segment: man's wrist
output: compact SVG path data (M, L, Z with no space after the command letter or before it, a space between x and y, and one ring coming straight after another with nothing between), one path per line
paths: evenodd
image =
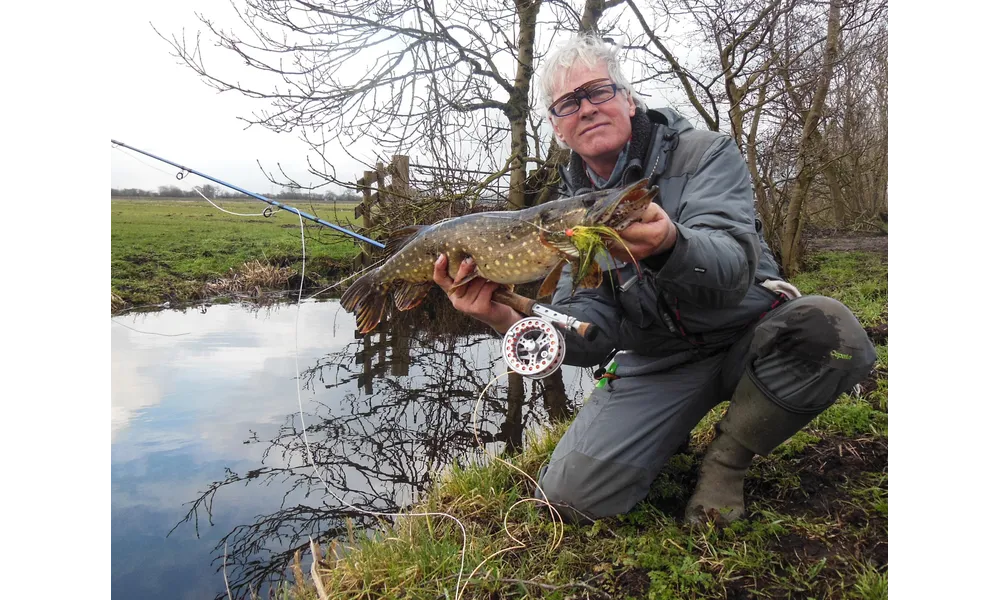
M678 233L676 225L673 221L668 221L669 224L668 229L664 242L658 250L656 254L661 254L670 250L672 250L676 243Z
M672 222L670 222L668 231L663 242L654 254L646 257L643 261L648 267L656 271L660 270L665 264L671 255L677 240L677 226Z

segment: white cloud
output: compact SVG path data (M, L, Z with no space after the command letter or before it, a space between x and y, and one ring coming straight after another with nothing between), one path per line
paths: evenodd
M204 421L197 421L195 427L205 426L201 436L207 440L222 440L227 447L232 441L230 435L247 436L247 424L277 422L297 409L295 373L296 336L295 329L296 307L288 305L255 315L236 305L210 307L204 314L196 310L180 311L172 310L114 318L131 329L111 323L112 442L118 441L132 419L170 399L170 406L161 410L204 414ZM307 302L302 305L298 331L299 368L313 364L318 358L341 348L353 338L353 319L335 302ZM232 416L227 419L209 418L216 411L228 411Z

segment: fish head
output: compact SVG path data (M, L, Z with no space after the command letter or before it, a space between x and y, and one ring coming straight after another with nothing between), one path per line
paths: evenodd
M604 225L620 231L639 220L648 205L658 193L658 186L649 187L649 179L645 178L627 187L593 192L586 195L580 199L587 208L584 218L584 225Z

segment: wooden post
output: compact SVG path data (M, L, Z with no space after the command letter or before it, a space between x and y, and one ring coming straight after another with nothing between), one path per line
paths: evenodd
M371 336L365 335L362 341L363 346L361 351L355 355L355 364L359 364L363 365L362 373L358 379L358 390L364 389L365 393L369 395L373 394L373 377L371 340Z
M362 218L362 230L368 230L372 224L372 213L371 188L372 184L375 180L375 173L371 171L365 171L363 175L362 179L358 180L358 185L361 189L363 199L355 209L355 218ZM371 256L370 251L367 245L362 245L360 254L355 259L355 269L367 267L371 262Z

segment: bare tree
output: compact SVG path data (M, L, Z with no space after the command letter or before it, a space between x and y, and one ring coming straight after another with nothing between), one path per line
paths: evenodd
M253 86L223 76L205 62L200 33L191 44L184 35L167 38L179 58L219 91L236 91L269 104L246 121L277 131L298 131L316 152L320 163L309 162L310 172L324 181L350 186L354 182L338 179L329 156L331 143L340 145L338 152L350 154L350 146L363 138L398 154L418 150L447 166L474 165L509 175L510 205L522 207L529 146L530 86L535 58L536 25L543 0L515 0L510 6L478 3L441 4L425 0L323 2L250 0L238 14L247 31L238 33L221 28L202 15L201 20L216 45L235 55L268 82Z
M886 139L879 115L887 87L877 74L886 72L882 44L885 28L885 2L880 0L841 0L832 3L809 0L690 0L654 2L651 10L634 0L627 0L646 42L634 42L648 82L671 85L711 131L728 130L747 159L761 218L770 244L778 250L787 274L794 274L800 260L803 230L814 214L831 213L823 222L842 225L884 214L884 178L880 177Z
M843 32L840 67L835 74L828 100L829 117L821 126L824 145L822 156L822 177L828 190L827 202L820 196L818 210L828 209L829 215L823 221L836 227L884 230L887 210L888 144L888 71L887 67L888 35L884 17L880 17L869 26Z
M770 210L770 204L760 201L769 197L775 187L771 170L773 163L769 151L776 138L768 112L782 92L774 83L776 55L773 49L786 15L798 7L797 0L752 0L739 2L723 0L684 0L678 3L658 0L650 10L631 0L627 1L647 41L640 48L639 60L649 74L647 79L680 85L686 103L691 106L710 131L728 130L747 160L762 219L768 232L778 231L782 215ZM680 47L689 58L691 64L684 64L684 58L671 48L672 44ZM687 33L668 35L671 30L679 28Z

